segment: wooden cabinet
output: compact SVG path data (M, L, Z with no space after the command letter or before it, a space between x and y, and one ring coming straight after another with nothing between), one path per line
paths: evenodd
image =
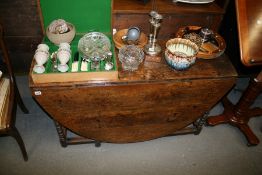
M221 0L213 2L213 3L197 5L196 4L174 3L170 0L157 0L154 5L155 9L158 13L162 14L164 18L159 33L158 37L161 39L167 39L174 36L179 27L184 26L192 25L201 26L205 26L217 31L223 18L225 12L225 8L227 4L227 0ZM127 28L133 26L139 26L144 33L149 33L149 13L153 8L153 1L148 2L150 3L145 4L142 2L134 0L113 0L112 9L112 27L118 30L120 29Z

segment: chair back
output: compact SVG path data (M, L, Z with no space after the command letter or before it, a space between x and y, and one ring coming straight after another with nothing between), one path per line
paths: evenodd
M4 38L4 30L2 24L0 24L0 49L2 53L3 57L2 57L5 64L6 64L7 72L9 76L11 82L10 83L15 85L16 87L16 81L14 76L14 72L13 71L11 62L8 51L6 47L6 44Z

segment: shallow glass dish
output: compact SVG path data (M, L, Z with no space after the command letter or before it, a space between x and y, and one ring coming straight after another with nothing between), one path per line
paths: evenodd
M118 57L121 63L122 63L122 67L124 70L133 71L138 69L139 64L143 61L144 57L144 52L138 47L134 45L125 45L127 46L123 46L119 51Z
M90 32L86 34L81 38L80 39L78 43L78 50L79 52L84 58L89 59L95 59L95 61L104 59L107 53L110 52L111 44L110 40L105 34L98 32Z

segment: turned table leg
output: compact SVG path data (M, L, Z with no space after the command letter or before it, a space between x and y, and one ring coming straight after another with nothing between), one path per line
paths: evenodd
M259 116L262 115L262 109L260 108L256 108L250 109L250 107L253 103L256 98L260 93L262 88L262 72L260 72L256 79L251 80L249 85L245 92L243 94L239 101L236 105L234 105L225 97L223 100L224 110L223 114L216 116L209 117L207 120L207 125L213 126L224 123L228 123L239 128L242 133L244 134L247 139L248 143L248 145L257 145L259 142L259 140L253 132L248 125L248 122L251 117Z
M60 125L57 121L54 121L54 125L55 123L56 128L59 138L60 143L62 147L67 147L67 140L66 133L66 129Z
M54 120L54 122L59 138L60 143L62 147L67 147L68 145L81 144L90 143L94 143L96 148L101 146L101 142L99 141L94 140L82 137L78 136L80 137L68 137L67 134L67 128L63 127L61 124Z

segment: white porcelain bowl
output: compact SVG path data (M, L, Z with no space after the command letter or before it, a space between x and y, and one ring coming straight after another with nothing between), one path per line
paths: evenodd
M70 42L74 39L76 31L75 32L75 28L73 24L67 22L67 24L69 28L69 32L64 33L60 34L53 33L49 31L49 27L47 27L46 32L46 34L49 40L55 44L58 45L61 43L72 43Z

